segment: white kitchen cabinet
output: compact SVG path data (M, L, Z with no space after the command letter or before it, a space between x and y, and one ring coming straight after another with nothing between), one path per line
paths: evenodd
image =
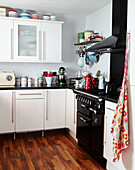
M14 60L17 61L37 61L41 60L41 48L40 50L41 44L41 24L42 23L33 21L25 20L14 20Z
M43 32L42 38L43 36L42 45L43 43L42 48L43 46L42 55L43 61L50 62L62 62L62 23L49 22L47 23L42 23L42 34Z
M0 133L7 133L14 132L14 117L13 113L14 105L13 107L14 103L13 94L12 94L13 92L9 90L1 90L0 93Z
M67 128L72 132L70 133L74 133L75 136L76 134L76 123L77 107L77 102L75 97L75 93L74 95L73 90L69 89L67 89L66 92L66 128Z
M51 89L46 91L46 99L45 103L46 101L45 114L46 112L45 117L45 130L52 129L66 128L65 127L65 89Z
M0 61L11 61L13 56L13 20L9 19L0 18Z
M18 90L20 91L16 91L16 132L31 131L43 130L44 124L44 117L45 111L44 106L45 102L44 97L44 90Z
M122 155L120 156L120 160L117 162L113 163L113 152L112 150L113 146L112 142L113 144L113 137L111 133L112 120L114 115L114 110L115 112L116 106L118 104L109 101L105 101L105 117L104 121L105 119L104 128L104 156L107 160L107 169L110 170L125 170L124 163L123 165L122 159Z

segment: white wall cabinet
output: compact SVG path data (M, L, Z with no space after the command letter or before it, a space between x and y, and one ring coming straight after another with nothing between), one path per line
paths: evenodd
M28 62L55 63L62 63L62 26L63 22L55 21L33 20L24 19L7 17L0 17L0 25L1 23L0 32L0 38L1 36L0 43L1 48L0 61L3 62Z
M73 90L69 89L67 89L66 92L66 128L67 128L72 132L70 133L74 133L75 136L76 134L76 124L77 108L77 102L75 97L75 93L74 95Z
M43 130L44 120L44 103L45 105L44 96L44 91L38 90L18 90L20 91L16 91L16 132L31 131Z
M43 49L42 53L43 59L44 61L51 62L61 62L62 60L62 24L57 23L53 22L51 23L42 23L42 30L43 36L42 34L43 40L42 39L43 46L42 44Z
M6 90L1 90L0 93L0 133L5 133L14 132L14 122L13 107L14 109L13 104L14 104L13 97L12 92L13 94L13 92L9 90L10 91Z
M46 111L45 118L45 130L52 129L65 128L65 89L50 89L52 90L47 90L46 93L46 109L45 113Z
M40 48L40 43L41 39L40 34L41 24L38 22L26 21L14 20L14 60L17 61L39 61L41 59Z
M114 112L116 108L116 103L111 102L107 101L105 101L105 117L104 121L105 119L104 128L104 156L107 160L107 169L110 170L126 170L122 161L122 154L119 161L114 163L113 162L113 154L112 150L113 146L113 137L111 133L112 120L114 115Z
M11 60L13 56L13 20L0 18L0 61L11 61Z

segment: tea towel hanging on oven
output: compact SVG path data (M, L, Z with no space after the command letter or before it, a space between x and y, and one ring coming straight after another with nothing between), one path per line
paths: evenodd
M128 118L127 101L127 80L128 64L129 46L129 33L127 33L127 37L126 52L125 59L124 70L124 74L122 84L122 86L119 98L118 103L115 110L114 115L112 122L112 127L111 132L113 136L113 162L117 162L119 160L121 152L126 149L128 148Z

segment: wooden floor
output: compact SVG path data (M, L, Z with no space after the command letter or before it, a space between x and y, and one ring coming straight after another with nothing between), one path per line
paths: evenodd
M29 134L17 135L17 137L15 141L13 140L12 136L0 136L0 170L45 170L50 169L61 170L65 170L63 169L70 170L82 169L97 170L103 170L103 168L98 165L91 157L78 146L76 142L71 136L64 132L60 132L58 133L49 133L44 136L46 137L41 137L40 133L33 134Z

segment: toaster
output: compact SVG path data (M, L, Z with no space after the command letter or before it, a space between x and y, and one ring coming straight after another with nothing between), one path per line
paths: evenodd
M1 70L0 73L0 86L14 86L15 84L15 75L14 71L7 71Z

